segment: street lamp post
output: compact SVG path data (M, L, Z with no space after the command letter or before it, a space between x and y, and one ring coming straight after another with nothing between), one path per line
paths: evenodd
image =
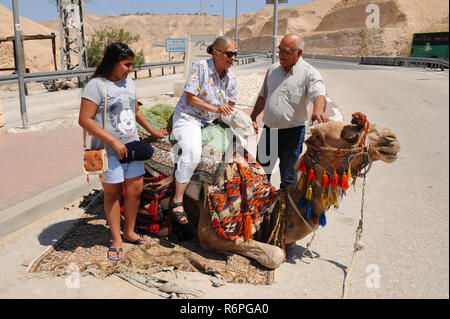
M20 102L20 109L23 127L25 130L28 125L28 119L26 110L25 91L24 77L23 60L23 56L21 40L21 36L20 29L21 29L20 22L20 17L18 11L18 0L12 0L14 26L16 63L18 77L18 81Z
M236 47L238 47L238 0L236 0L235 17L235 39Z
M225 0L223 0L222 7L222 35L225 35L224 20L224 6Z
M274 64L276 60L276 55L277 37L277 33L278 9L278 0L274 0L274 11L273 34L273 41L272 60L272 64Z

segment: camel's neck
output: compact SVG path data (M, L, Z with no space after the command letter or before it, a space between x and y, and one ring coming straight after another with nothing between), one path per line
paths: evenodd
M297 188L290 193L293 202L287 200L287 217L286 240L287 245L294 243L311 233L311 227L317 229L319 225L326 226L326 213L331 206L338 207L340 202L349 186L351 176L355 180L365 166L364 152L356 152L346 156L334 157L324 152L321 153L308 150L302 158L300 165L300 170L302 173Z

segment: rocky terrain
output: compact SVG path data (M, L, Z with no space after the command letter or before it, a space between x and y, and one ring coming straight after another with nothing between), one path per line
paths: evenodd
M280 5L278 27L278 39L289 32L298 32L305 35L306 43L305 53L353 56L369 55L388 56L404 56L408 54L411 39L414 32L449 30L449 4L447 0L316 0L304 5L287 8ZM167 61L169 57L164 48L165 38L187 37L189 33L207 31L220 31L222 23L220 16L187 15L183 14L173 15L132 15L112 17L86 13L85 18L85 31L88 40L94 30L112 26L123 28L127 31L140 35L140 41L131 46L137 50L143 49L147 62ZM238 49L243 50L263 52L271 49L273 28L273 6L267 6L257 12L239 15L239 38ZM25 41L25 51L26 65L33 72L54 70L50 40ZM38 23L22 17L21 21L23 33L27 35L34 34L59 34L59 26L57 20ZM13 35L11 11L0 5L0 39ZM0 43L0 67L12 67L14 62L11 43ZM379 28L368 28L366 21L373 13L367 6L376 5L379 9ZM234 38L234 19L225 19L225 34ZM183 53L171 54L173 60L183 59ZM59 64L59 51L56 58ZM56 43L59 47L59 36Z

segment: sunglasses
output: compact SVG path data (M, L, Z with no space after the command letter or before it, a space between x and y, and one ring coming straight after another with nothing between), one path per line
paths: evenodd
M279 45L277 48L279 53L285 54L287 55L292 54L298 52L299 49L288 50L284 49L282 49Z
M229 51L225 51L227 52L216 50L222 53L227 54L225 55L229 58L232 58L233 56L237 57L237 53L239 52L235 51L237 52Z

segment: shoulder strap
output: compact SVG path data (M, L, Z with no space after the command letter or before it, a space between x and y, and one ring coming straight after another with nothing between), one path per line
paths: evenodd
M101 82L103 86L104 90L104 104L105 104L103 112L103 119L102 123L104 129L105 128L106 118L107 100L107 92L105 82L105 80L102 80ZM83 146L86 150L87 147L86 144L87 132L84 128L83 131Z

